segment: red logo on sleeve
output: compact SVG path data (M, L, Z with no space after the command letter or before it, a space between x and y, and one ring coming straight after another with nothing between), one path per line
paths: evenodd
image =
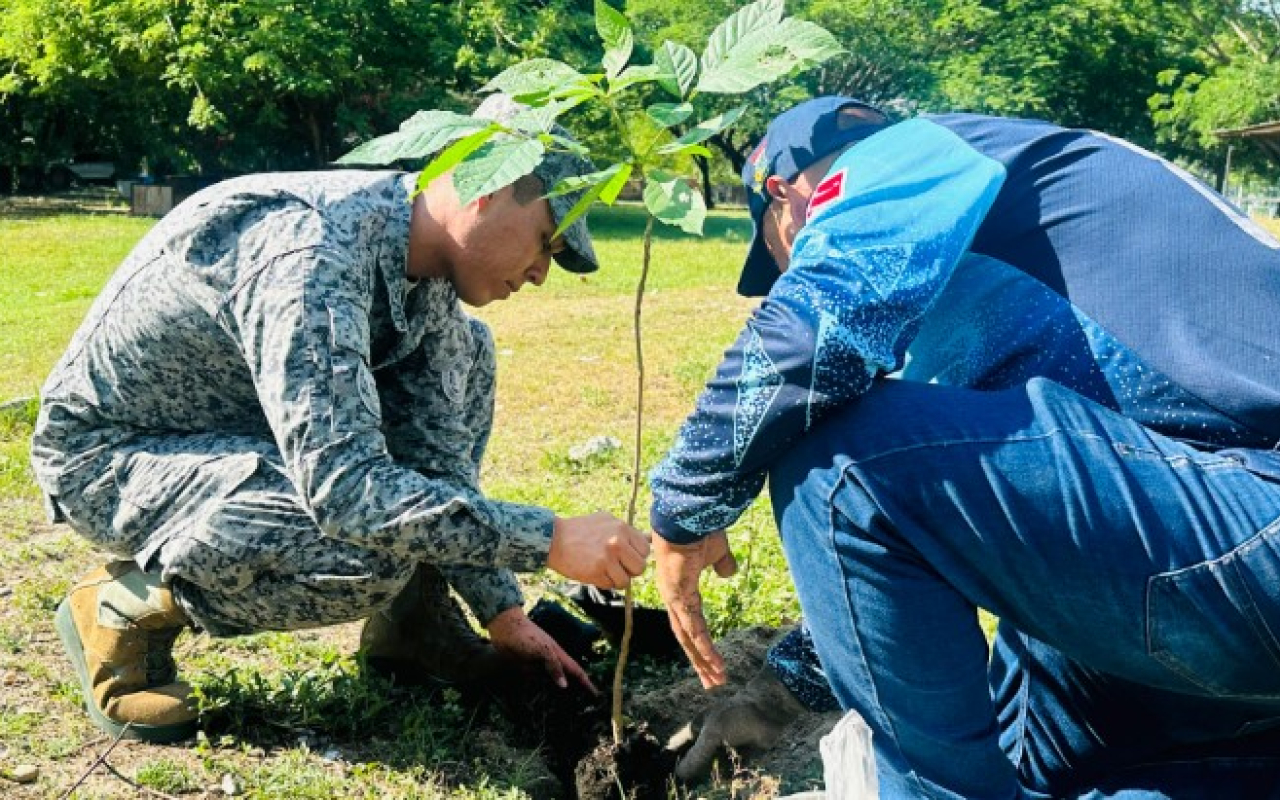
M806 211L806 219L810 219L824 206L842 197L844 192L844 185L846 173L846 169L842 169L827 177L818 185L811 198Z

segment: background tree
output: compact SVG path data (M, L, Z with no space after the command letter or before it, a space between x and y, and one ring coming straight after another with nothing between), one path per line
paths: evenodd
M946 37L945 55L938 64L938 77L945 104L954 109L1046 119L1068 126L1096 128L1149 147L1156 142L1155 129L1146 101L1159 90L1157 79L1162 70L1189 65L1181 39L1167 36L1172 16L1162 12L1157 0L949 0L937 20L938 31Z
M1159 89L1150 100L1151 109L1164 149L1201 162L1210 168L1222 165L1225 147L1214 132L1280 119L1280 62L1276 61L1280 45L1280 7L1272 0L1233 2L1229 0L1193 0L1164 11L1167 30L1176 32L1184 48L1193 55L1188 63L1159 72ZM1245 147L1232 166L1255 170L1271 167L1260 153Z
M513 63L554 53L577 63L600 56L590 0L319 0L304 4L240 0L0 0L0 171L0 187L10 184L15 167L37 172L50 162L90 151L109 153L128 174L144 159L153 171L220 173L319 166L421 107L469 108L479 87ZM1278 0L929 0L796 0L792 11L829 29L846 50L842 57L794 80L753 90L740 123L705 140L712 156L695 156L709 200L713 183L731 185L770 117L815 93L843 93L880 104L902 117L921 111L965 110L1041 118L1121 135L1188 163L1220 164L1224 150L1214 131L1280 118L1280 82L1275 59L1280 40ZM649 59L664 40L698 41L741 4L736 0L630 0L624 10L633 21L636 55ZM598 110L586 109L579 126L594 149L624 147ZM651 87L619 101L633 111L657 99ZM707 108L716 114L734 107L721 98Z
M0 0L0 162L36 170L51 161L90 151L107 151L135 160L143 155L156 132L153 127L171 114L173 103L160 78L160 66L134 52L121 52L116 43L118 29L133 24L132 6L124 3L119 17L105 12L94 4L72 0Z

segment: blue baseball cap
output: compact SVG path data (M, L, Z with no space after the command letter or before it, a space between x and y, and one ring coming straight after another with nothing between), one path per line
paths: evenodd
M850 143L863 139L888 126L890 122L880 109L856 99L837 96L826 96L806 101L777 116L769 125L764 136L744 164L742 175L754 228L751 246L740 277L738 292L745 297L765 296L779 276L778 266L765 245L762 233L763 215L772 199L766 190L766 179L775 175L790 181L810 165Z

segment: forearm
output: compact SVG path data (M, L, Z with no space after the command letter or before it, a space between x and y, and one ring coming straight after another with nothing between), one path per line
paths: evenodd
M409 559L471 567L504 568L516 571L533 571L544 567L551 544L554 516L546 508L486 499L469 486L447 479L430 477L396 466L388 456L372 453L366 458L350 458L354 446L303 469L299 482L303 495L324 534L359 545L400 554Z

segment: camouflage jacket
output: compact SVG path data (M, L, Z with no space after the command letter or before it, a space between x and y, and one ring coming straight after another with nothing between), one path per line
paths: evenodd
M281 465L323 535L439 565L482 622L522 599L511 570L534 570L545 564L554 516L546 509L487 499L478 489L478 457L489 431L465 431L463 403L474 350L471 327L449 282L432 279L407 292L405 276L413 177L396 172L345 172L256 175L223 182L192 197L164 218L135 248L104 289L44 387L32 453L37 482L53 498L81 490L101 472L102 458L141 433L200 434L211 450L244 446ZM173 531L148 531L144 541L122 543L137 553L153 552ZM225 485L202 488L207 497L221 496L246 475L226 474Z

